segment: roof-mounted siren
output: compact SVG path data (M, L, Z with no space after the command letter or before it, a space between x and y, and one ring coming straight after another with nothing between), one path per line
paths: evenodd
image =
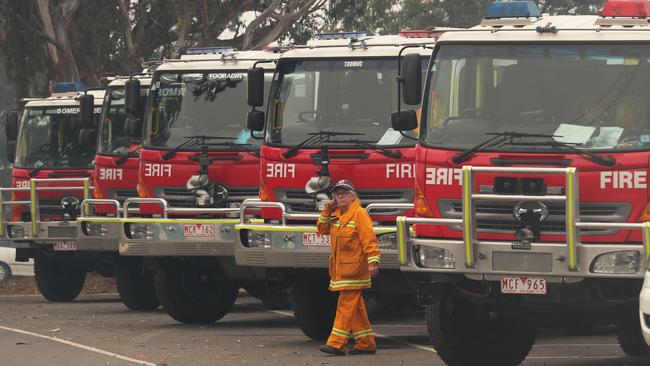
M605 4L600 13L600 18L596 20L596 25L605 26L605 27L614 25L631 26L639 25L640 26L648 26L648 17L650 17L650 0L608 0Z
M314 34L314 39L319 40L337 40L341 39L360 40L366 37L366 32L358 32L326 32L318 33Z
M407 38L436 38L440 36L443 32L437 32L431 29L406 29L398 31L399 36Z
M86 90L86 89L85 85L81 82L77 81L78 82L63 82L55 83L53 87L53 93L63 93L78 92L82 92Z
M530 18L541 18L541 12L535 1L525 0L495 0L488 7L481 25L486 26L502 27L508 25L513 25L513 26L530 24L534 21Z

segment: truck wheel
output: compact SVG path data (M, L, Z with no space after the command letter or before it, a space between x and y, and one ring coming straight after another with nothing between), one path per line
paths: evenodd
M329 291L327 285L328 281L323 281L322 278L307 278L295 283L292 289L292 295L294 310L294 316L299 326L305 335L311 339L321 341L327 339L332 329L336 312L337 294Z
M71 267L69 263L59 260L55 258L41 255L37 255L34 259L34 270L37 286L41 294L48 300L54 302L69 302L74 300L80 293L85 282L86 272L83 270Z
M630 356L650 356L650 351L643 337L639 321L633 323L617 324L616 331L618 342L625 353Z
M12 275L10 267L5 263L4 262L0 262L0 284L2 284L12 277Z
M228 313L234 304L238 294L238 290L221 271L215 260L195 260L187 261L173 260L164 264L157 272L154 277L154 286L156 294L165 311L174 319L182 323L191 324L204 324L216 322Z
M441 291L439 296L435 299L433 304L426 306L427 327L434 347L443 361L451 366L497 365L504 366L517 366L525 359L533 345L536 337L536 328L522 319L514 319L502 313L490 312L480 306L458 297L447 291Z
M132 310L152 310L157 308L160 304L154 290L153 279L153 275L144 271L142 259L137 257L118 257L115 266L115 279L118 292L122 301L126 307Z

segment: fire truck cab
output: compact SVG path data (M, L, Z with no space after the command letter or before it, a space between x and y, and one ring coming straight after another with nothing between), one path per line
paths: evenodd
M256 197L259 187L259 139L246 128L246 71L259 61L274 63L279 54L271 51L237 51L227 48L197 48L174 60L165 60L154 73L150 95L145 113L143 147L140 153L138 188L139 198L127 199L123 205L119 250L121 256L145 258L145 268L155 271L154 282L155 291L166 312L175 320L185 323L207 323L217 321L227 313L235 302L240 286L264 301L274 301L284 290L270 291L266 284L266 275L262 269L236 266L234 259L235 224L239 222L240 207L243 201ZM270 84L272 68L267 77ZM130 210L138 206L137 214Z
M402 133L391 128L390 117L397 91L398 54L404 45L414 46L404 51L418 57L428 58L439 31L403 31L399 35L383 36L367 36L362 32L323 33L303 46L295 46L283 53L278 62L266 112L255 108L262 107L264 99L259 75L266 65L261 63L249 76L249 103L253 108L248 117L249 128L264 133L261 161L259 201L245 202L241 209L240 224L236 226L238 245L235 255L238 265L268 269L270 277L292 285L292 295L296 319L305 334L314 339L324 339L329 335L333 323L336 295L328 291L329 237L317 235L316 222L325 203L330 200L329 187L342 178L351 180L362 203L373 219L382 255L381 261L382 275L373 280L374 302L402 307L416 306L415 289L399 272L395 226L396 216L405 214L412 206L413 194L415 133ZM263 224L247 222L243 213L252 208L259 208Z
M29 100L24 107L20 123L10 121L7 138L9 146L15 143L16 149L11 186L0 190L0 230L9 240L9 245L16 248L16 259L22 262L34 257L36 281L41 294L50 301L72 301L79 293L84 283L86 272L96 270L107 275L113 274L98 257L77 252L76 239L76 219L80 213L80 201L91 196L92 165L95 153L95 145L82 145L79 138L85 129L95 126L99 117L104 90L90 90L85 93L79 91L77 82L56 84L54 93L48 98ZM85 108L80 108L80 100L86 99Z
M415 217L398 217L399 257L402 270L420 278L420 298L426 303L428 329L439 356L450 365L516 365L522 362L535 342L538 327L553 326L569 328L615 323L621 348L630 355L648 355L639 327L639 294L650 251L648 171L650 167L650 88L649 1L608 1L597 16L551 16L541 13L533 1L492 2L482 23L465 31L447 32L439 38L432 55L423 89L415 71L421 67L419 58L403 57L403 101L423 100L416 158ZM414 111L403 109L393 115L394 129L408 131L418 126Z

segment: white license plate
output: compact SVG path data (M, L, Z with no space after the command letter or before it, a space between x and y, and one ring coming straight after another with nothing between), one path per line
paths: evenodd
M303 233L303 245L310 246L330 246L330 236L328 235L320 235L317 233Z
M183 233L185 237L210 237L214 236L215 228L213 224L184 224L183 229Z
M501 287L501 293L508 294L530 294L545 295L547 292L547 286L545 278L527 277L523 276L521 277L503 277L500 279Z
M66 241L55 241L53 244L53 250L58 251L75 251L77 250L77 246L76 241L70 240Z

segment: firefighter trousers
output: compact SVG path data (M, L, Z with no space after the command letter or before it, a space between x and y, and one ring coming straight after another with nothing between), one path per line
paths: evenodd
M366 309L361 290L341 290L339 293L336 315L332 331L327 341L327 345L337 349L345 351L345 347L351 334L355 337L355 349L372 351L376 350L376 345L375 340L367 314Z

